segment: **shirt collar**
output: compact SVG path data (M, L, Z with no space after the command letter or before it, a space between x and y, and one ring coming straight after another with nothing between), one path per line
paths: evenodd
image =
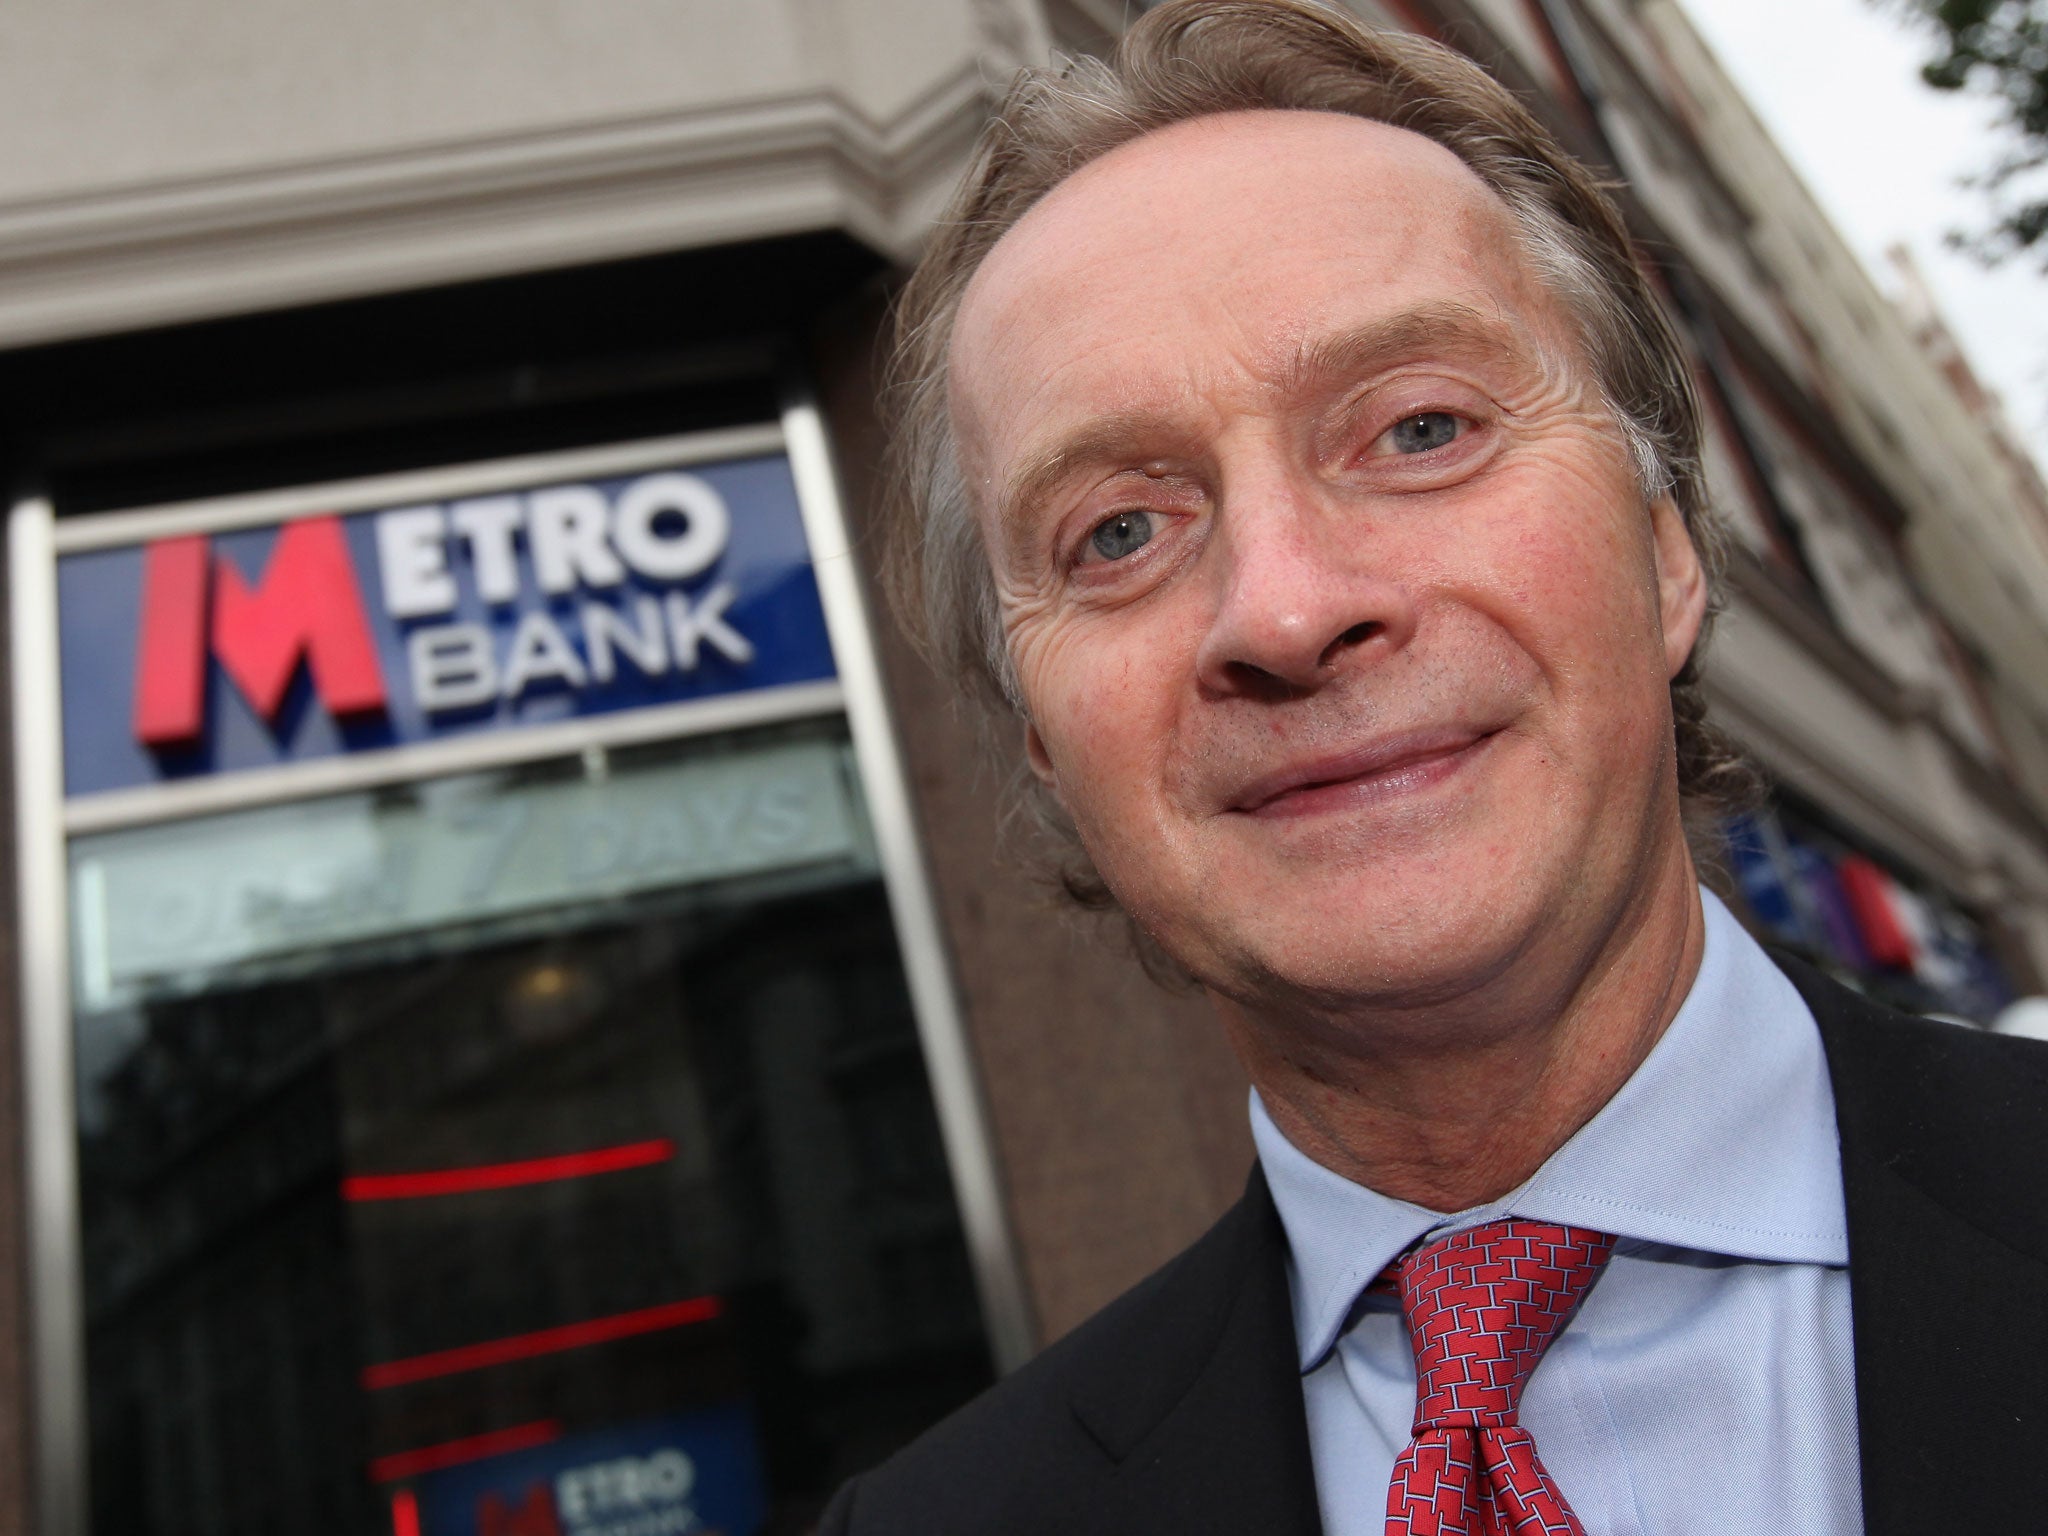
M1417 1240L1507 1216L1589 1227L1629 1239L1750 1260L1835 1265L1847 1263L1847 1240L1832 1093L1816 1027L1798 992L1712 894L1702 889L1706 942L1695 983L1663 1036L1615 1096L1518 1190L1487 1206L1448 1216L1380 1194L1320 1166L1286 1140L1253 1092L1250 1117L1258 1153L1288 1236L1294 1309L1304 1371L1318 1363L1334 1345L1362 1289Z

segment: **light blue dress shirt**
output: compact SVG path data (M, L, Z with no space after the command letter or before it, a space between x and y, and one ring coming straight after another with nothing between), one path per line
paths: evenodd
M1667 1031L1623 1088L1520 1189L1488 1206L1445 1216L1351 1183L1293 1148L1252 1095L1253 1136L1289 1239L1291 1289L1317 1489L1326 1536L1383 1536L1393 1463L1409 1442L1416 1390L1412 1352L1396 1302L1364 1288L1410 1245L1506 1215L1599 1229L1620 1237L1613 1259L1529 1379L1519 1418L1590 1536L1751 1536L1779 1532L1821 1536L1862 1530L1846 1233L1833 1099L1817 1029L1799 994L1711 894L1705 893L1705 948L1697 980Z

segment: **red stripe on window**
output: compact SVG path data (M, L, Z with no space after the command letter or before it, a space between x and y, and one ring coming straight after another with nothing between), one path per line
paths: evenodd
M370 1477L376 1482L393 1482L472 1461L542 1445L560 1438L563 1426L558 1420L543 1420L380 1457L369 1462Z
M611 1147L513 1162L417 1172L347 1176L340 1185L344 1199L354 1203L458 1194L591 1176L657 1164L673 1158L676 1148L672 1139L659 1138Z
M411 1490L400 1490L392 1496L392 1524L394 1536L421 1536L421 1527L416 1496Z
M359 1376L365 1390L380 1390L446 1375L461 1373L546 1354L560 1352L711 1320L722 1313L722 1301L717 1296L705 1296L369 1366Z

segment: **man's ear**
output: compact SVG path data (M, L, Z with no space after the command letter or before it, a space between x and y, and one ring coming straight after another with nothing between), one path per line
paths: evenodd
M1695 546L1672 496L1666 493L1651 504L1653 545L1667 674L1675 677L1690 657L1704 622L1708 597L1705 573Z
M1027 718L1024 722L1024 743L1028 763L1039 781L1058 797L1059 791L1056 772L1043 739L1032 721Z

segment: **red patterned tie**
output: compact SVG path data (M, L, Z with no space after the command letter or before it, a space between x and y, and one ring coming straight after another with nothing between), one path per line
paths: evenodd
M1389 1495L1386 1536L1583 1536L1583 1528L1537 1456L1532 1436L1517 1423L1519 1397L1538 1360L1605 1265L1616 1240L1605 1233L1510 1219L1471 1228L1412 1253L1393 1269L1417 1364L1417 1405L1412 1442L1396 1462Z

